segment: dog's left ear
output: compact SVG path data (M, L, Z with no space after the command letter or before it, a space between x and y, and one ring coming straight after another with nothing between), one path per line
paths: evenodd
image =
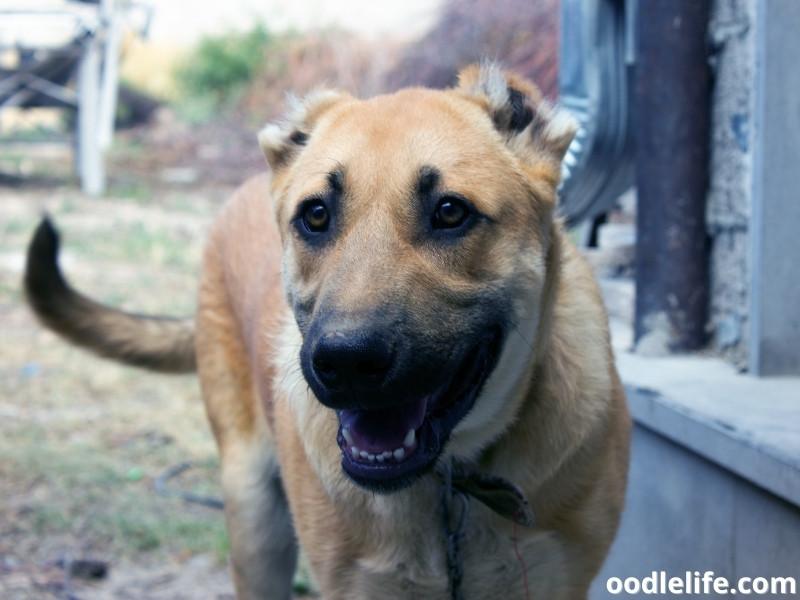
M480 103L490 115L498 131L506 136L508 144L522 158L534 158L531 153L548 158L556 164L560 163L578 128L577 121L566 111L554 108L546 101L533 83L525 79L505 72L495 64L470 65L459 73L459 90Z

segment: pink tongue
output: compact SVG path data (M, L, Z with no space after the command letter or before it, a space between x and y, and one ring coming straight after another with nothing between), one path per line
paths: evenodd
M417 402L396 407L371 410L342 410L339 414L340 424L343 429L347 429L352 437L352 445L362 450L375 454L394 450L403 446L403 442L409 430L413 429L417 430L423 422L426 412L428 396Z

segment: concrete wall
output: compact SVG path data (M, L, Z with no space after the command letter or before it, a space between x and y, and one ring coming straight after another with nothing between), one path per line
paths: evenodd
M643 579L653 572L665 571L667 577L684 577L686 573L712 571L733 583L741 577L794 577L800 587L800 508L766 492L641 425L636 425L634 432L627 505L619 533L608 559L590 594L590 600L600 600L623 597L653 597L642 593L635 595L609 593L606 586L610 577ZM767 595L771 598L797 598L800 591L796 595ZM692 597L714 598L727 596L712 594Z
M712 97L712 121L709 194L707 200L707 229L710 241L710 310L709 321L714 347L739 367L760 375L800 375L800 312L797 307L800 290L800 262L795 259L796 232L800 226L800 107L800 70L796 61L800 53L800 3L795 0L714 0L709 30L715 79Z
M710 163L710 186L707 202L707 227L710 240L710 321L714 346L730 360L743 368L747 366L749 291L749 271L748 267L753 157L756 23L757 0L714 0L709 27L709 36L712 51L711 64L715 78L712 95L712 125Z

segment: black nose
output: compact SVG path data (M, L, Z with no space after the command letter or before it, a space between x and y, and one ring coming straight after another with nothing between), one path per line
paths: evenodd
M391 340L376 333L352 332L330 332L323 335L314 346L312 354L312 364L315 375L322 384L332 392L343 391L356 395L374 391L382 385L394 362L394 345Z

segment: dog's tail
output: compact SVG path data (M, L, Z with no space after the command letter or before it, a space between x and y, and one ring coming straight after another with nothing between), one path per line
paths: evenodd
M58 264L59 235L46 216L36 230L29 246L24 277L24 288L29 305L43 324L72 343L90 350L101 356L134 366L167 373L191 372L197 370L194 343L194 323L192 319L177 319L133 314L105 306L85 296L71 287L62 274Z

